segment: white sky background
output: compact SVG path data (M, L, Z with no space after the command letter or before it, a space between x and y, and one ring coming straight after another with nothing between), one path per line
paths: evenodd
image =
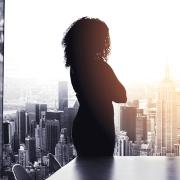
M64 67L63 50L61 43L62 38L65 31L73 21L84 16L96 17L106 22L110 29L111 45L112 52L109 58L109 63L113 68L118 77L125 85L137 82L152 82L162 79L165 66L168 62L173 73L174 79L180 79L180 1L153 0L149 1L141 0L117 0L101 1L93 0L89 1L79 0L54 0L50 1L44 0L7 0L5 8L5 77L35 78L42 81L59 80L66 80L69 76L69 71Z

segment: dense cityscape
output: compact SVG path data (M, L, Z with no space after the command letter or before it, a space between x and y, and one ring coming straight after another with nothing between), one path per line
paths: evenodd
M11 171L12 165L18 163L26 168L32 179L44 179L54 172L52 172L50 163L48 155L49 153L53 154L60 163L62 167L63 166L75 157L76 153L73 147L71 136L71 130L72 122L77 112L78 108L78 104L77 100L72 108L68 107L68 82L59 82L59 105L58 109L48 109L46 104L26 103L24 109L17 110L16 113L4 115L3 124L3 166L4 175L9 179L13 178Z
M73 120L77 112L79 105L77 100L75 100L71 108L69 104L68 82L64 81L60 81L58 87L58 108L48 108L48 104L40 104L27 102L24 106L13 113L12 112L4 113L3 120L3 179L13 179L12 170L12 166L15 164L19 164L23 166L31 177L35 180L45 179L53 173L49 159L49 154L53 154L62 167L74 158L76 154L72 141L71 134L71 129ZM171 79L169 73L169 68L167 65L164 79L159 85L154 97L130 101L125 104L114 104L115 113L114 117L116 130L116 141L114 155L119 156L180 156L180 103L180 92L177 93L175 83Z
M115 155L126 156L180 156L180 134L179 130L180 124L180 92L176 91L176 87L174 82L170 77L169 67L167 65L164 80L159 84L155 98L149 98L141 100L135 100L127 105L120 108L120 127L117 131Z

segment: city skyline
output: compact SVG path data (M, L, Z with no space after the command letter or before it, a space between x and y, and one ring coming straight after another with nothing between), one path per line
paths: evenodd
M78 110L78 102L75 100L73 106L69 107L69 101L72 96L68 93L69 89L67 81L59 81L57 88L57 97L58 101L57 106L53 108L49 108L47 104L27 102L20 109L16 109L16 113L4 114L3 127L4 138L3 141L3 164L4 176L10 176L11 172L11 166L16 163L20 164L26 169L30 176L34 179L38 177L39 180L52 174L50 164L49 166L50 161L48 157L48 153L52 153L63 167L65 165L76 156L76 152L72 143L71 130L73 121ZM116 132L116 141L114 151L115 156L180 156L180 143L179 138L180 134L179 129L180 122L178 119L180 115L179 103L180 93L175 91L175 84L173 84L173 79L170 79L169 69L167 67L164 78L158 85L159 88L156 88L157 94L154 96L149 97L148 95L142 99L135 99L124 104L119 105L117 104L114 105L114 120ZM174 101L174 95L177 95L177 102Z

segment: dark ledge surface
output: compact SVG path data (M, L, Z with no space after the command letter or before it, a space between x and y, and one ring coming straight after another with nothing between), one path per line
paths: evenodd
M137 157L128 156L124 157L115 157L109 158L105 157L101 158L90 158L92 159L77 158L73 160L65 166L52 175L48 180L180 180L180 157L160 157L156 156L148 157L143 156Z

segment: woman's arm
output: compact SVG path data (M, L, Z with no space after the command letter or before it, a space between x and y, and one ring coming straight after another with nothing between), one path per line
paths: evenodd
M109 70L109 74L108 76L110 77L107 77L109 82L109 87L110 85L109 90L112 98L112 102L113 101L117 103L126 103L127 99L126 95L126 91L124 87L117 78L115 74L109 65L107 65Z

